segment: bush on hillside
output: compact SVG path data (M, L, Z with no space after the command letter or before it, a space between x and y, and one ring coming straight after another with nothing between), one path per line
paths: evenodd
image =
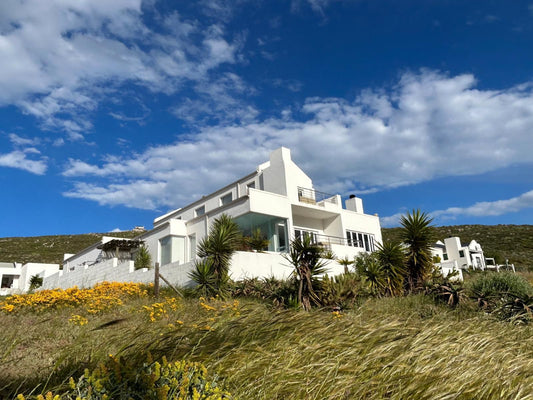
M28 399L59 399L69 400L73 399L88 400L121 399L144 399L148 400L171 399L179 399L188 400L196 399L219 400L231 398L230 394L217 386L216 379L208 379L207 370L201 363L184 361L169 362L163 357L161 363L149 360L142 365L138 366L121 358L110 356L107 362L101 364L92 371L86 370L76 383L72 377L69 384L70 389L60 395L49 392L43 397L42 395L28 397ZM18 395L17 400L23 400L27 399L22 395Z
M477 301L479 306L490 312L500 305L509 301L513 301L516 298L524 298L533 295L533 288L526 279L517 274L509 272L502 272L498 273L492 272L482 273L479 277L468 283L467 289L470 296Z

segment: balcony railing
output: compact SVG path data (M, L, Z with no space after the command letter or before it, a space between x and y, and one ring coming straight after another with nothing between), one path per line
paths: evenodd
M333 204L337 204L337 196L335 195L322 192L307 188L298 187L298 199L300 202L308 204L324 206L324 202L328 202Z
M297 239L301 238L302 236L311 238L311 242L322 246L339 245L348 245L348 239L341 237L331 236L320 234L315 233L317 232L308 231L300 229L295 229L294 233L294 237Z

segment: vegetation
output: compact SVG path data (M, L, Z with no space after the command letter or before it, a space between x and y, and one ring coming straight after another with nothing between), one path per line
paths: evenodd
M38 275L31 275L29 283L30 283L29 290L32 291L42 286L43 282L43 277L42 277Z
M195 269L190 275L191 279L196 283L198 292L205 294L224 294L229 278L229 270L232 256L242 241L242 236L239 228L236 222L226 214L222 214L219 218L215 219L207 236L201 240L198 246L198 256L202 259L196 263Z
M533 225L457 225L455 226L446 226L434 227L436 238L442 240L447 237L458 236L463 244L468 245L470 241L475 240L481 244L486 257L493 257L500 264L505 264L505 260L507 259L521 270L533 270ZM401 228L383 228L382 233L385 241L399 242Z
M400 231L400 241L406 245L407 255L407 262L406 288L410 291L417 289L424 281L426 277L430 274L433 267L433 263L431 253L431 248L435 241L435 235L431 224L432 220L427 214L418 210L413 210L412 212L400 218L400 223L402 227Z
M288 309L277 309L256 300L186 299L165 298L156 302L149 296L126 298L122 304L97 314L89 314L78 306L17 313L0 313L4 340L0 342L0 398L14 398L18 392L27 396L50 392L62 394L71 390L70 377L81 391L103 378L103 390L132 389L130 376L153 376L165 356L169 364L190 365L199 361L208 369L199 382L217 382L217 387L232 394L234 399L434 399L438 398L473 399L533 399L533 377L531 370L533 350L530 344L533 325L518 326L500 322L468 306L449 308L422 294L401 297L363 298L354 310L341 312L316 309L306 312ZM106 385L116 374L116 367L127 384L123 386ZM73 313L86 317L85 323L70 322ZM96 380L88 383L86 368ZM107 366L106 377L101 369L102 364ZM147 361L147 351L151 354L153 362ZM204 371L199 365L195 372ZM178 387L186 381L178 381Z
M149 268L148 269L152 267L152 262L151 255L148 249L145 245L141 245L143 246L140 246L137 252L134 262L134 266L136 270L145 268Z
M265 235L264 235L259 227L253 231L251 236L244 238L245 244L253 250L261 252L268 249L269 241Z
M313 286L317 276L325 272L325 263L323 260L323 248L312 242L311 236L305 235L303 237L295 239L291 242L289 251L284 257L292 264L295 269L295 275L298 281L298 286L297 299L302 308L307 311L311 309L312 305L320 305L320 300L317 295Z
M129 231L123 232L94 233L75 235L61 235L49 236L27 237L14 237L0 238L0 261L5 262L16 262L24 264L29 262L61 264L65 253L76 253L98 242L104 235L116 237L132 238L139 235L139 232Z

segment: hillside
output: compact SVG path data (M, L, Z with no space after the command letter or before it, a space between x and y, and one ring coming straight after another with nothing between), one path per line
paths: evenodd
M125 232L101 233L94 233L74 235L62 235L27 237L16 237L0 238L0 262L17 262L21 263L36 262L61 264L65 253L76 253L92 245L100 240L102 236L110 236L130 238L137 236L140 232L126 231Z
M463 244L467 244L474 239L481 244L487 257L494 257L500 263L504 263L506 258L517 266L524 268L533 269L533 225L457 225L436 227L436 238L442 240L447 237L454 236L459 236ZM139 234L136 232L129 231L116 233L94 233L75 235L64 235L29 237L18 237L0 238L0 262L19 262L23 263L32 262L62 263L64 253L75 253L97 242L104 235L131 238ZM397 240L401 228L382 228L384 240Z
M498 263L505 263L506 258L517 266L522 268L533 269L533 225L457 225L455 226L448 226L436 227L436 238L442 240L447 237L456 236L460 237L462 245L467 245L471 240L475 240L480 243L484 251L486 257L494 257ZM382 231L384 240L392 240L397 241L399 237L400 228L384 228Z

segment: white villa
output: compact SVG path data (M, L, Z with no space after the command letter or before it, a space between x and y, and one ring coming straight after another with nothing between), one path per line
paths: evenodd
M438 257L441 261L435 265L439 266L445 275L452 271L458 271L462 280L462 270L475 269L485 270L487 267L487 262L480 244L473 239L468 246L462 246L459 237L451 237L444 239L444 242L439 240L432 248L432 255Z
M30 281L32 276L38 276L42 278L45 278L59 272L59 264L31 263L24 264L12 262L0 262L0 295L9 295L27 292L30 287Z
M120 280L148 282L153 279L153 273L134 270L132 260L139 245L144 242L151 254L153 262L159 263L163 276L180 286L190 283L188 275L193 266L199 241L206 236L213 220L225 214L234 218L245 235L259 228L269 241L268 252L237 252L232 260L231 277L236 280L246 277L286 277L292 272L292 268L282 255L288 248L291 239L306 236L330 250L339 258L347 257L351 259L359 253L373 251L377 243L382 243L381 229L378 216L364 213L362 200L352 195L346 201L343 209L341 196L322 193L316 190L311 179L292 161L289 149L283 147L271 152L269 161L258 166L255 171L188 205L170 212L155 219L152 229L141 234L133 240L104 237L101 242L75 255L65 255L64 270L45 280L43 287L89 286L99 281L108 280ZM330 275L341 273L344 268L332 260L328 265Z

